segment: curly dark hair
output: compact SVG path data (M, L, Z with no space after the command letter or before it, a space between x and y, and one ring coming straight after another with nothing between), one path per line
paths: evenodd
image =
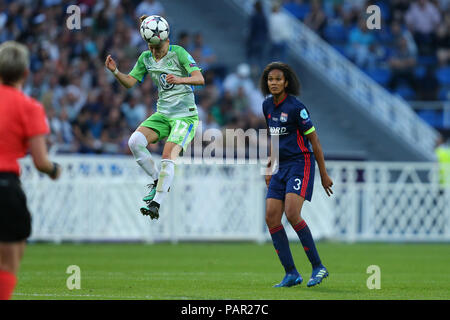
M296 96L300 95L300 89L301 87L300 82L297 76L291 67L287 64L280 62L272 62L265 67L261 76L260 81L260 88L264 96L270 95L270 91L267 83L268 81L268 76L271 71L276 69L282 71L284 75L286 81L288 81L288 85L285 90L287 94L290 94Z

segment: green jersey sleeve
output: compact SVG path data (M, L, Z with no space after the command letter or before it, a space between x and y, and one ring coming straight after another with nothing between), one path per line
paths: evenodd
M131 76L140 82L142 82L142 81L144 77L147 73L148 72L143 60L146 55L148 55L148 54L145 50L139 57L135 65L129 74Z
M201 72L201 68L197 66L196 62L195 61L191 55L182 47L177 45L172 45L172 50L176 52L178 59L180 63L183 67L189 74L196 70L200 70Z

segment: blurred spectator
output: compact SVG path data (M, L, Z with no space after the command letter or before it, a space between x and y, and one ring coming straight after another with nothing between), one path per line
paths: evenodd
M120 109L115 107L110 110L108 117L105 121L101 137L102 147L103 152L108 153L125 153L125 149L129 149L127 143L129 135L129 130L127 129L127 125L121 113Z
M188 50L190 49L190 38L189 33L185 31L181 31L178 36L177 45L178 45Z
M165 11L163 6L159 1L151 0L143 0L137 7L135 13L137 17L139 17L143 15L149 15L147 16L154 15L165 16Z
M60 152L109 152L130 153L126 141L141 117L146 118L156 111L157 90L149 78L129 92L116 83L112 74L106 71L103 64L106 54L111 53L124 71L131 70L141 50L147 50L146 44L140 37L137 27L137 14L166 14L158 9L147 9L157 5L158 1L118 0L82 0L78 2L82 10L82 31L66 29L64 9L68 2L56 0L55 4L48 6L46 1L15 0L11 1L0 1L0 41L13 39L26 43L30 50L31 73L24 87L25 92L41 100L49 114L49 121L52 131L51 143L57 144ZM390 68L389 63L406 57L397 45L399 39L407 39L408 54L417 55L415 71L416 99L421 100L436 99L438 90L445 89L436 79L437 58L423 61L415 52L424 44L416 44L410 31L406 28L404 16L413 1L405 0L323 0L323 9L319 0L290 1L282 1L285 9L291 10L319 34L323 28L321 11L326 15L326 27L338 26L339 39L338 44L342 46L348 38L348 47L351 58L363 68L384 66ZM240 66L231 73L218 63L220 56L204 43L202 34L180 32L177 44L185 47L199 57L197 62L202 66L206 86L195 88L198 101L199 115L206 128L265 128L265 122L261 114L261 105L263 98L250 76L250 71L265 66L265 47L274 39L281 39L290 26L283 21L278 31L273 32L270 20L272 15L265 18L260 1L255 7L249 26L251 36L247 40L248 65ZM364 20L365 7L369 4L389 3L387 15L382 5L382 15L391 19L382 21L383 34L357 26L349 37L348 31L360 20ZM435 28L437 54L441 65L445 66L449 64L448 42L449 30L448 15L442 11L443 22ZM448 9L448 0L424 1L440 10ZM163 144L157 143L149 146L150 152L161 153ZM408 81L409 71L407 77L400 76L392 82L394 87ZM392 48L385 65L380 64L384 49L387 53ZM393 62L391 70L394 75L397 63ZM277 54L284 55L283 50L273 50Z
M98 112L91 112L91 117L89 123L89 125L90 131L93 137L96 141L100 140L103 129L103 119L100 113Z
M205 80L205 84L202 88L197 90L198 96L201 98L208 97L211 101L216 101L220 98L223 93L223 84L218 77L216 77L214 70L208 70L203 73L203 75Z
M283 4L283 7L292 14L298 19L303 21L305 17L308 13L310 9L308 4L307 1L303 0L285 0Z
M277 3L275 3L272 8L272 12L269 16L268 23L271 46L270 51L270 57L271 61L281 61L286 62L287 41L292 37L292 32L290 26L288 22L288 17L284 13L280 11L280 5Z
M405 15L410 5L411 0L391 0L390 2L391 16L392 21L403 21Z
M124 115L129 129L134 131L138 127L140 123L146 119L146 110L145 106L140 102L142 98L140 93L138 90L134 90L129 97L128 101L122 104L121 110Z
M439 27L437 31L437 55L439 63L442 66L446 65L450 63L450 8L445 13L443 21Z
M51 131L50 138L52 144L57 145L58 152L75 152L76 148L74 143L75 141L71 123L68 120L68 115L65 109L61 110L59 117L56 114L55 110L53 108L49 108L46 110L48 118Z
M207 130L211 128L219 129L220 127L218 123L216 122L212 113L211 110L215 101L219 101L217 100L213 100L212 96L202 95L204 96L200 96L198 103L199 120L202 122L202 129L203 131Z
M311 12L308 13L305 18L304 22L309 28L313 30L317 33L323 38L324 38L324 30L326 26L327 22L327 18L324 11L322 7L321 0L312 0L311 5Z
M399 38L395 50L388 62L392 72L392 77L389 86L391 89L395 89L401 81L406 82L412 89L414 86L414 69L417 61L415 52L411 51L409 47L406 38Z
M64 95L61 99L62 105L67 108L67 112L69 117L69 121L74 121L81 109L84 105L87 99L86 93L80 89L80 88L73 84L72 84L67 87Z
M91 153L95 152L100 149L100 145L96 141L91 132L90 127L89 121L90 117L90 113L87 109L83 109L78 113L74 122L72 123L73 127L73 131L79 145L77 151L81 153Z
M235 73L232 73L227 76L224 81L224 87L225 93L230 93L232 97L238 95L240 88L243 88L243 92L244 91L250 105L250 109L252 113L259 115L261 114L261 109L262 103L264 99L260 91L256 88L254 83L250 77L250 67L247 63L242 63L237 66L237 69Z
M439 85L437 80L435 76L435 70L432 66L428 66L425 70L425 75L418 80L417 89L417 100L429 101L436 100L437 96L437 93Z
M352 29L349 35L348 55L359 67L363 68L367 68L373 65L375 58L373 49L375 44L375 37L373 32L369 32L364 18L361 18L357 26Z
M408 49L412 54L417 55L417 46L412 35L408 29L406 28L402 28L402 26L400 22L396 20L391 23L390 27L390 31L392 36L391 41L389 44L390 47L395 47L401 39L405 39L407 43Z
M230 91L226 91L221 99L216 102L211 108L211 114L213 115L214 121L218 123L220 126L224 127L233 122L237 120L234 116L233 111L233 96Z
M202 69L204 71L213 65L216 61L216 56L212 48L205 44L204 43L203 37L202 33L198 32L193 37L193 42L188 51L192 53L193 58Z
M435 51L436 39L436 34L437 28L441 20L438 8L431 2L427 0L417 0L411 4L405 16L405 22L413 34L416 42L419 48L419 55L433 55Z
M266 17L263 10L263 6L261 1L256 1L254 5L254 9L251 15L250 19L249 28L249 32L247 40L247 58L251 65L253 65L262 70L265 64L266 46L269 40L268 35L268 25Z
M220 129L220 127L218 123L216 122L212 113L208 113L206 119L203 123L203 129L204 131L210 129Z

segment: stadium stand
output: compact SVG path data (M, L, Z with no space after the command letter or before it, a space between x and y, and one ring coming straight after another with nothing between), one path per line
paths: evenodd
M66 26L67 8L73 1L62 0L16 1L7 0L0 3L0 42L14 39L27 44L31 52L31 75L25 87L25 92L41 101L46 108L52 131L49 141L54 151L65 153L130 154L126 141L138 122L155 111L156 89L149 80L129 91L122 89L104 67L104 58L109 53L115 57L122 71L130 70L140 52L147 49L137 30L139 13L153 7L167 15L172 28L171 42L183 44L203 68L207 85L196 90L201 120L209 127L222 128L265 128L265 124L254 103L260 98L256 92L228 91L224 85L226 78L237 72L238 65L247 63L250 67L250 76L255 85L261 66L253 64L246 53L251 19L230 22L233 15L228 3L198 0L195 7L182 1L174 2L125 0L77 1L82 13L81 30L69 30ZM413 5L406 1L353 1L347 0L301 1L281 1L282 7L296 16L343 55L356 64L368 75L391 92L409 100L450 100L450 26L449 0L423 1L440 20L434 24L428 34L407 26L408 17L414 17ZM361 20L364 16L362 7L375 3L381 7L383 28L368 35ZM429 112L417 112L423 119L446 134L442 110L436 110L431 117ZM361 146L348 134L341 139L340 149L350 146L355 150ZM272 60L270 42L262 46L266 62ZM333 119L318 115L323 128L333 125ZM162 144L150 145L152 152L160 153ZM266 17L271 9L265 5ZM326 145L332 145L325 136Z
M407 100L432 101L442 101L441 105L450 100L449 94L450 88L450 0L422 0L408 1L404 0L334 1L292 1L283 1L284 8L292 13L309 26L338 51L361 68L367 74L383 87ZM371 5L380 6L383 26L380 30L368 30L365 21L367 17L364 9ZM307 22L321 15L325 17L320 25L320 29ZM450 128L441 126L436 126L447 136ZM440 118L444 119L443 108L437 111ZM315 11L308 7L309 2L316 7ZM435 122L428 122L434 126ZM424 120L429 121L425 116ZM302 11L302 15L297 14Z

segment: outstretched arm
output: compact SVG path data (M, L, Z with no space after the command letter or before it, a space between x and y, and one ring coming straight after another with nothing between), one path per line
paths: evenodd
M306 136L311 143L313 149L314 155L318 164L319 169L321 177L322 185L326 192L329 197L333 192L331 188L333 184L333 182L329 176L326 169L324 157L321 145L316 131L313 131Z
M127 74L120 72L117 68L116 62L114 60L111 56L112 55L108 55L105 62L105 66L111 71L119 82L126 88L130 88L134 86L136 84L137 80L133 77Z

